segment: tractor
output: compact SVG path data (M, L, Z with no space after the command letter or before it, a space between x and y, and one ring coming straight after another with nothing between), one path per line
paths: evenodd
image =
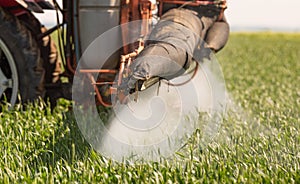
M78 63L84 52L95 39L107 31L121 25L121 29L114 34L107 45L123 45L105 61L99 61L105 63L102 68L81 68L80 72L87 75L95 91L95 95L98 104L108 107L112 105L112 100L107 98L107 93L115 95L115 99L125 103L126 96L144 88L163 79L170 79L180 75L180 67L188 68L191 62L189 57L195 49L201 47L216 51L220 50L226 43L229 31L229 27L224 16L224 10L226 6L226 1L198 0L189 1L171 0L77 0L63 1L61 7L56 1L34 0L0 0L0 93L1 101L5 100L13 105L18 102L31 102L41 97L48 98L55 104L56 99L61 98L71 99L71 87ZM57 15L57 25L48 29L36 18L34 13L43 13L46 9L56 11ZM138 55L154 55L166 55L178 65L179 69L168 62L137 61L144 60ZM180 38L186 34L191 37L188 32L181 30L180 26L197 33L199 37L207 43L202 43L194 38ZM55 31L59 40L56 45L49 35ZM153 39L162 39L158 41L146 41L151 32ZM163 20L167 20L177 25L165 24ZM133 38L137 39L130 43L125 42ZM93 73L97 73L97 78L93 78ZM137 21L137 23L129 25L132 21ZM58 14L62 15L62 20L59 19ZM188 7L183 12L182 7ZM144 68L151 66L151 69ZM144 70L151 70L143 73ZM180 44L180 49L176 48Z

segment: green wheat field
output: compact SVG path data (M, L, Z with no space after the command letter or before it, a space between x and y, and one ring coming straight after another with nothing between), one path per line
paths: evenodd
M16 105L13 110L8 110L8 105L4 105L0 114L0 183L300 183L300 41L300 34L262 33L232 33L227 45L217 56L222 67L230 100L226 114L217 136L205 145L198 142L198 130L184 149L178 151L172 159L163 159L159 162L131 163L118 163L103 157L93 150L81 135L73 115L70 109L71 102L62 99L53 113L47 103L38 103L27 107L26 111L20 105Z

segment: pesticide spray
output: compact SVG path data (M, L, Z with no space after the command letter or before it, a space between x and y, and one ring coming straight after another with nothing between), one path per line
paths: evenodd
M170 157L183 146L184 146L195 131L200 128L206 140L216 135L222 121L222 116L226 108L226 92L225 83L221 69L215 56L211 53L210 57L204 59L199 51L193 52L193 47L201 40L194 32L187 28L180 27L183 36L188 36L190 41L185 44L178 44L176 48L179 51L184 50L188 50L185 57L189 58L189 64L183 66L179 59L174 61L172 57L159 55L155 53L149 54L143 54L137 59L144 63L157 61L164 62L161 67L153 68L153 73L157 74L157 71L163 71L159 77L161 79L145 90L135 92L128 95L128 102L124 104L117 101L113 102L113 107L103 113L103 111L99 112L99 109L95 103L94 88L88 81L86 76L79 71L88 67L101 68L107 59L117 50L123 46L110 47L105 45L113 35L120 32L121 27L116 27L99 36L87 49L80 60L74 80L73 87L74 112L78 126L86 140L90 143L92 147L102 155L117 161L131 160L132 161L158 161L162 158L166 158ZM176 39L165 40L165 44L175 44ZM138 38L131 38L127 43L134 43ZM174 26L173 22L165 22L162 24ZM155 43L155 37L149 37L151 43ZM177 75L168 75L176 70ZM97 78L97 74L93 74L93 78ZM202 118L203 115L209 118ZM200 125L205 123L205 127ZM197 37L193 40L191 37ZM120 78L117 76L116 81Z

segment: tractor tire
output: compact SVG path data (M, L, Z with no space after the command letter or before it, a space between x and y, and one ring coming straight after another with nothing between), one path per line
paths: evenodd
M33 38L29 30L14 16L4 10L0 6L0 77L0 91L1 103L4 100L13 105L18 101L18 95L20 95L22 103L32 102L38 98L43 97L44 93L43 81L44 79L44 72L42 60L40 56L40 51L36 42Z
M40 55L43 61L43 68L45 72L44 75L44 84L45 90L44 101L49 101L53 109L55 107L59 98L63 98L70 99L70 95L67 91L68 91L61 82L60 77L61 72L62 74L62 64L61 60L58 55L58 51L54 41L53 40L50 35L45 36L42 38L38 37L47 31L46 27L44 27L36 17L30 12L19 16L18 17L19 21L29 30L31 34L33 39L35 39L39 49L40 49Z

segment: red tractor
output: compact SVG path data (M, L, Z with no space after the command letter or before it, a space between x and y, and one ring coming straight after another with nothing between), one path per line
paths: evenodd
M90 83L94 86L95 94L98 103L108 107L112 105L111 99L105 100L106 96L114 94L119 101L125 102L126 96L163 79L168 80L181 74L180 70L168 62L154 62L150 60L143 60L141 56L161 55L170 59L181 67L186 69L190 67L192 58L188 57L197 49L202 49L205 56L206 49L218 51L225 45L229 32L229 27L224 17L224 11L226 7L226 0L195 0L191 1L173 0L75 0L63 1L61 7L56 1L50 2L43 0L0 0L0 93L1 101L6 100L11 104L15 104L20 98L22 102L32 101L40 97L49 97L53 103L60 97L71 99L71 86L78 62L85 51L97 37L116 26L121 25L120 31L116 32L107 45L122 45L105 63L102 68L94 68L90 67L82 68L77 72L85 73ZM62 20L57 19L57 25L47 30L35 16L33 12L43 13L45 9L51 9L62 15ZM57 47L49 35L57 30L59 41ZM190 30L205 42L201 42L182 30ZM133 42L127 44L127 39L138 38ZM133 21L138 21L134 24L126 24ZM166 20L174 24L165 24ZM91 75L97 73L97 78ZM61 55L59 58L57 49ZM149 41L145 40L150 37Z

